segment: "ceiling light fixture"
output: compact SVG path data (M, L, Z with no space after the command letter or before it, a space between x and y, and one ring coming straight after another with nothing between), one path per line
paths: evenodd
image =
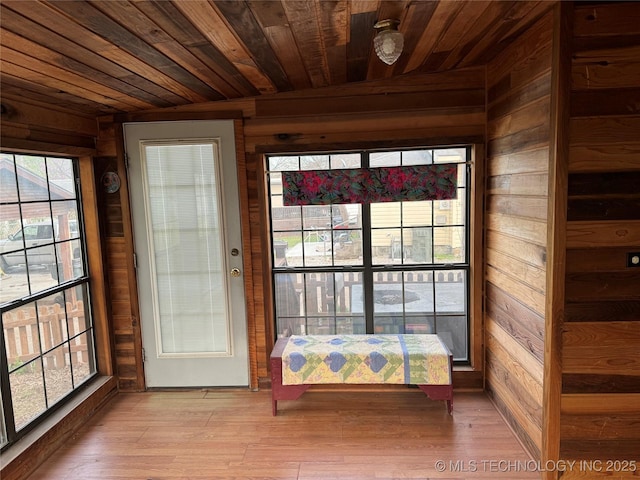
M388 19L377 22L373 27L379 31L374 38L374 47L377 55L382 61L388 65L395 63L401 54L403 49L404 41L402 33L396 29L399 24L399 20L391 19Z

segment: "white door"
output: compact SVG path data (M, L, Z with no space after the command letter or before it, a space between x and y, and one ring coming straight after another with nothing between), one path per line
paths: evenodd
M248 386L248 362L247 331L242 264L241 229L237 182L233 121L190 121L179 122L130 123L125 125L125 141L129 164L130 191L136 252L143 348L145 352L145 374L147 387Z

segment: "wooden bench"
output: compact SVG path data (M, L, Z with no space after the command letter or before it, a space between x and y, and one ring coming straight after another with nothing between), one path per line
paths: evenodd
M448 413L452 414L453 402L452 371L453 357L444 343L435 335L317 335L285 337L277 340L270 358L272 390L272 414L277 415L277 400L297 400L312 384L414 384L433 400L446 400ZM350 373L344 379L340 371L346 364ZM415 353L418 348L424 351ZM421 349L423 344L428 348Z

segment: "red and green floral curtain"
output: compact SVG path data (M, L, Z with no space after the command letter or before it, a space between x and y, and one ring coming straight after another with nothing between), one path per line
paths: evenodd
M456 198L457 188L457 164L452 164L427 165L352 169L288 171L282 171L283 201L285 206L368 203L427 200L444 200Z

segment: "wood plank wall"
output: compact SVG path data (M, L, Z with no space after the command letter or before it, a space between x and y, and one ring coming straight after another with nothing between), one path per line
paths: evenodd
M636 2L575 6L574 17L567 226L565 322L563 326L563 363L560 458L640 460L640 295L640 268L627 268L627 252L640 252L640 40L640 4Z
M547 212L548 204L551 75L553 16L549 12L487 65L487 155L485 225L485 351L486 361L485 384L487 390L522 442L535 458L540 458L542 448L545 314L546 284Z
M97 135L97 123L95 118L81 112L70 111L63 105L53 105L40 102L17 88L3 85L2 95L1 134L1 144L3 148L12 150L68 154L73 155L91 155L95 149L95 139Z
M253 274L253 298L248 298L255 326L249 334L256 337L250 341L251 364L260 379L268 378L268 356L273 345L273 324L269 266L268 229L263 158L263 153L343 150L358 148L392 148L401 146L483 144L485 127L484 68L480 67L436 74L422 74L329 88L287 93L247 99L179 107L174 109L149 111L137 115L129 120L144 121L217 117L224 111L241 111L244 118L244 152L246 160L248 218L242 221L247 222ZM119 370L130 375L141 372L140 358L131 343L130 321L117 323L122 342L115 352ZM101 118L98 151L101 156L118 158L115 118ZM460 387L482 388L482 363L476 360L476 370L453 378ZM121 262L108 267L110 279L120 283L125 276ZM143 379L128 378L120 384L123 389L137 389ZM124 250L115 237L111 242L115 262ZM117 307L129 312L123 290ZM477 356L481 357L481 349L477 348ZM480 333L481 324L478 320L477 325Z
M125 226L128 214L128 205L127 190L122 188L116 193L106 193L101 184L102 175L107 172L117 172L121 178L126 178L123 164L119 159L115 148L110 154L94 157L94 169L98 195L97 200L97 207L103 239L103 261L107 278L107 295L110 314L110 329L114 352L115 368L119 389L125 391L138 391L144 389L143 363L133 360L142 354L141 332L137 319L137 302L135 276L131 254L131 238L127 239L125 235ZM105 139L105 131L111 133L115 141L115 133L111 128L101 129Z

